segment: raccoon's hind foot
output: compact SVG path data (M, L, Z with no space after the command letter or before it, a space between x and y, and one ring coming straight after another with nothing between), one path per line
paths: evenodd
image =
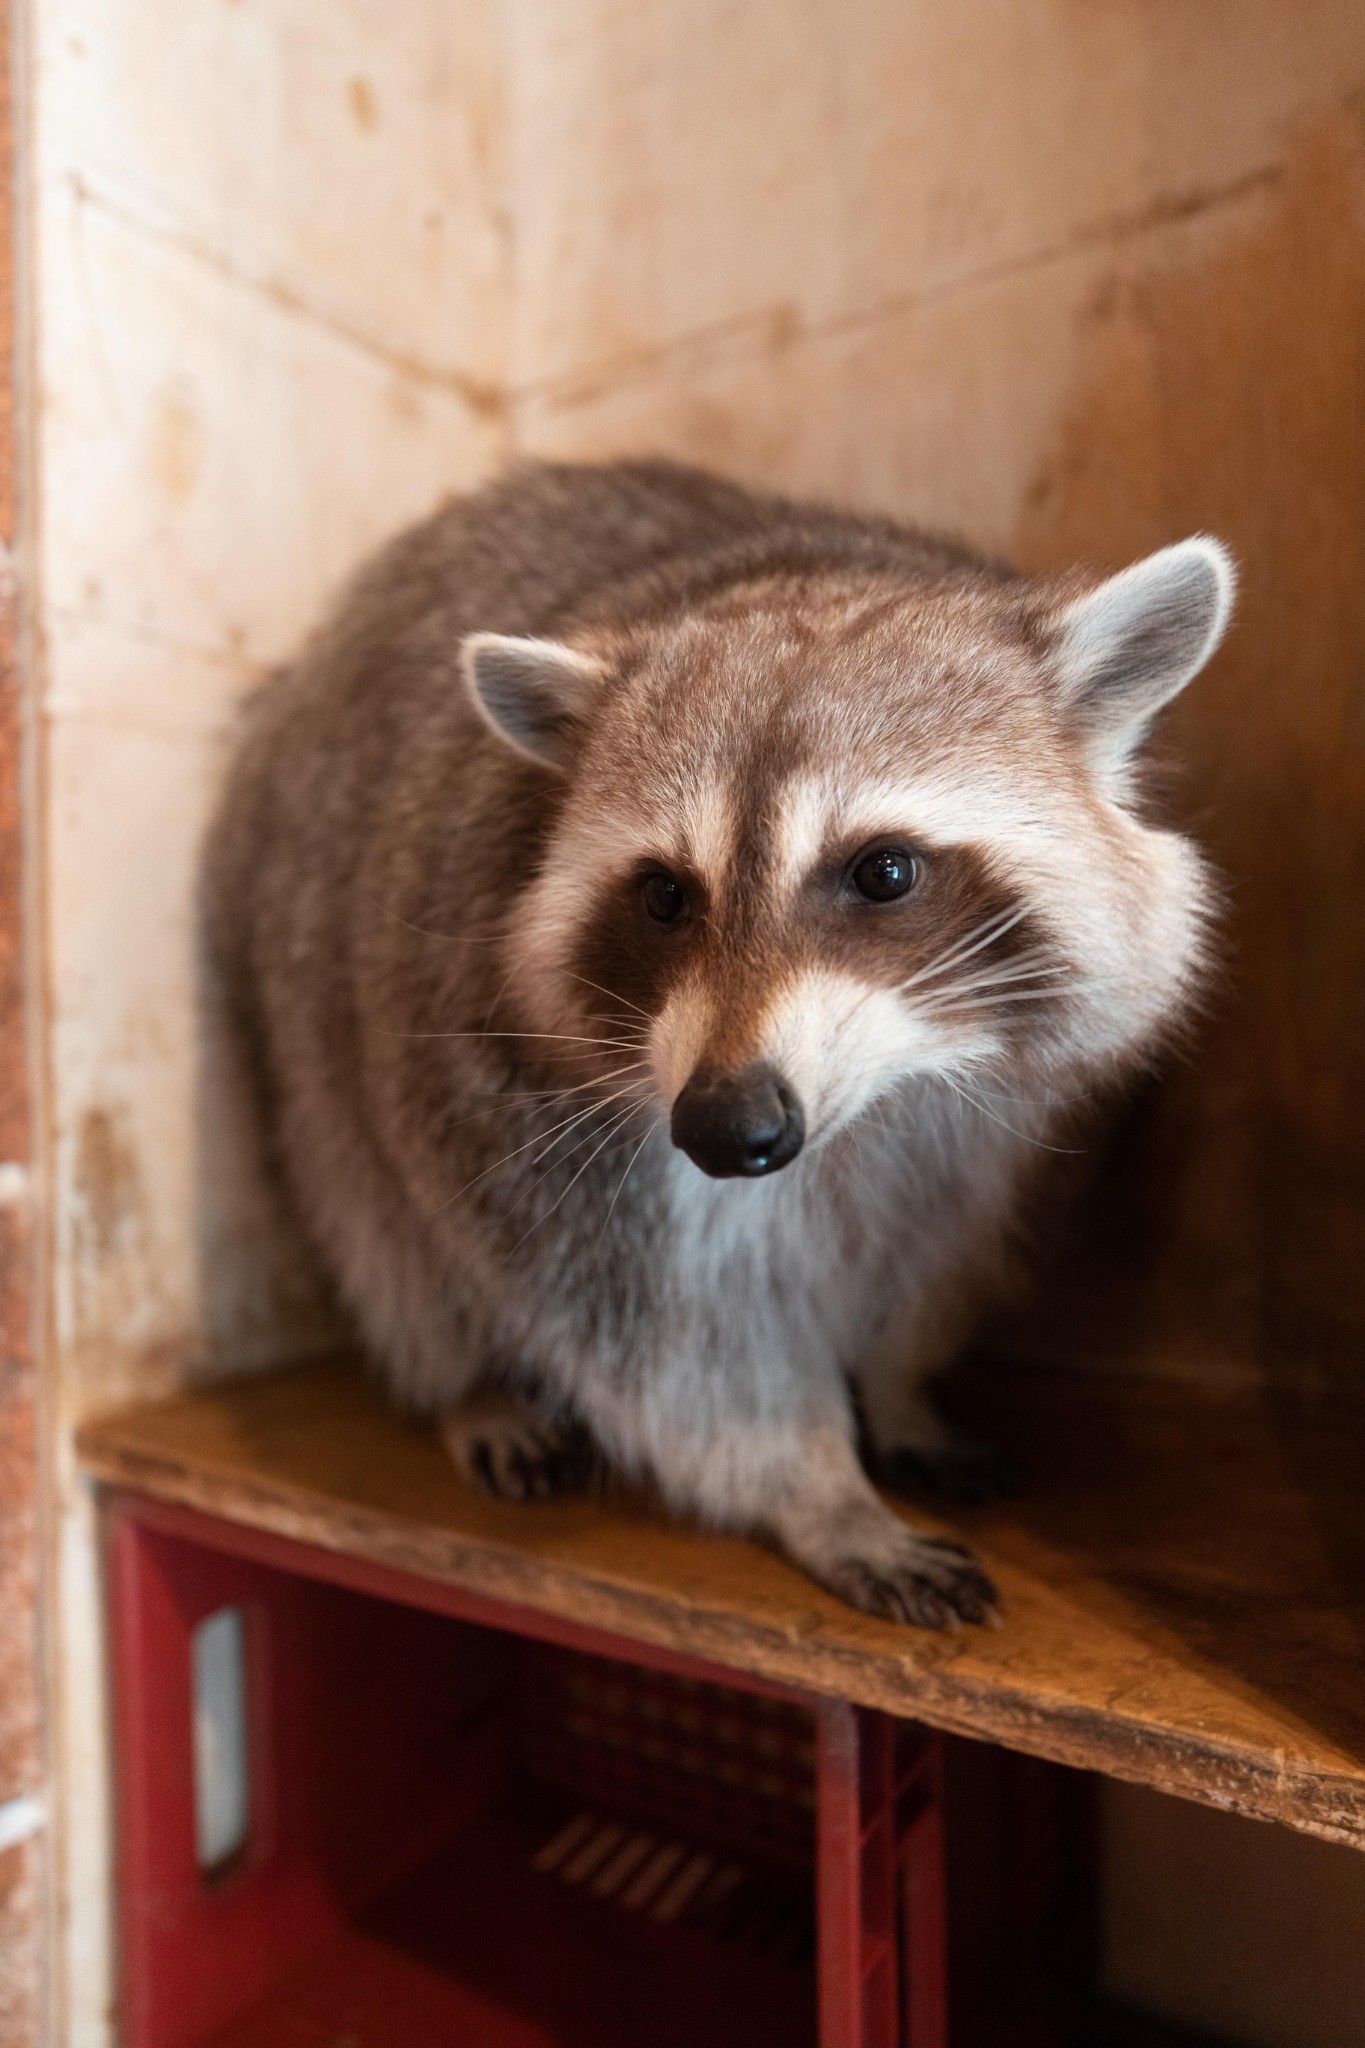
M876 1480L891 1492L912 1497L930 1494L959 1506L978 1505L1013 1497L1021 1490L1018 1471L1008 1452L942 1424L940 1440L928 1445L911 1443L896 1445L874 1457L873 1468Z
M441 1419L440 1434L456 1468L468 1484L501 1499L524 1501L546 1500L587 1489L599 1469L598 1455L589 1433L575 1421L546 1419L529 1401L512 1394L492 1393L479 1396Z

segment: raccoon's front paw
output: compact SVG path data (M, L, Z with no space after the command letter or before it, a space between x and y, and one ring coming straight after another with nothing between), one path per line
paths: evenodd
M834 1560L824 1583L853 1606L883 1618L939 1630L956 1627L959 1622L997 1623L996 1589L968 1548L948 1540L907 1534L901 1554L893 1558L850 1555Z
M522 1501L545 1500L586 1489L598 1468L595 1448L586 1430L573 1422L545 1420L529 1403L511 1397L482 1399L441 1419L441 1436L456 1468L469 1484L498 1498Z
M876 1512L859 1513L852 1527L835 1522L822 1536L807 1531L798 1546L791 1546L798 1560L820 1583L859 1610L884 1618L933 1629L956 1628L960 1622L998 1623L997 1591L972 1552L962 1544L913 1530L878 1504Z

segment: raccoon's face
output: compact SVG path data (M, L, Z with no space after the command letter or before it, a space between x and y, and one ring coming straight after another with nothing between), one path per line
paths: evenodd
M1210 884L1189 843L1143 823L1132 808L1132 760L1157 711L1199 670L1220 639L1231 604L1232 566L1217 543L1201 538L1161 552L1083 596L968 574L915 589L757 586L664 627L590 649L478 634L465 643L465 670L479 707L505 740L567 777L561 808L511 934L514 977L545 1030L600 1040L602 1087L649 1088L683 1152L711 1176L766 1175L841 1129L910 1077L936 1076L981 1105L1119 1070L1148 1051L1187 1001L1199 971Z

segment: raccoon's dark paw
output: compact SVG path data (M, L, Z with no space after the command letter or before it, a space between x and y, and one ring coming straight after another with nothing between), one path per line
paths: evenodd
M836 1560L823 1578L830 1589L862 1611L887 1619L938 1630L953 1629L962 1621L989 1625L998 1622L996 1589L968 1548L948 1540L907 1534L900 1556L868 1558L852 1555Z
M912 1445L898 1445L877 1458L875 1476L882 1485L896 1494L912 1496L930 1494L958 1505L978 1505L1012 1497L1020 1491L1019 1473L1008 1452L955 1431L950 1442L929 1448Z
M589 1433L574 1422L548 1422L525 1403L510 1401L500 1405L481 1403L443 1418L441 1436L457 1469L469 1484L503 1500L541 1501L585 1490L594 1478L599 1461Z
M997 1624L997 1592L973 1553L962 1544L908 1527L873 1497L849 1514L828 1516L822 1525L805 1517L784 1531L788 1550L822 1585L860 1610L887 1619L934 1629L955 1629L962 1622Z

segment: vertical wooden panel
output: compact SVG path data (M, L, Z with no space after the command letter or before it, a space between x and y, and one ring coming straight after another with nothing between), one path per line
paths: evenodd
M42 1889L43 1839L35 1827L42 1769L37 1614L38 1549L35 1378L31 1342L32 1263L28 1189L30 1142L26 1060L21 779L22 728L13 561L16 521L14 385L14 277L13 158L10 89L9 9L0 16L0 1839L12 1838L0 1852L0 2048L38 2048L41 2032Z
M1224 534L1241 561L1239 614L1226 647L1169 718L1168 754L1180 763L1168 801L1203 837L1228 880L1228 971L1188 1055L1128 1118L1074 1259L1050 1289L1046 1325L1075 1357L1193 1372L1255 1371L1269 1382L1355 1382L1365 1328L1365 512L1365 124L1358 99L1299 130L1280 175L1224 234L1183 229L1161 246L1114 263L1090 302L1075 383L1053 447L1037 467L1020 514L1018 550L1033 567L1081 556L1112 564L1199 527Z

